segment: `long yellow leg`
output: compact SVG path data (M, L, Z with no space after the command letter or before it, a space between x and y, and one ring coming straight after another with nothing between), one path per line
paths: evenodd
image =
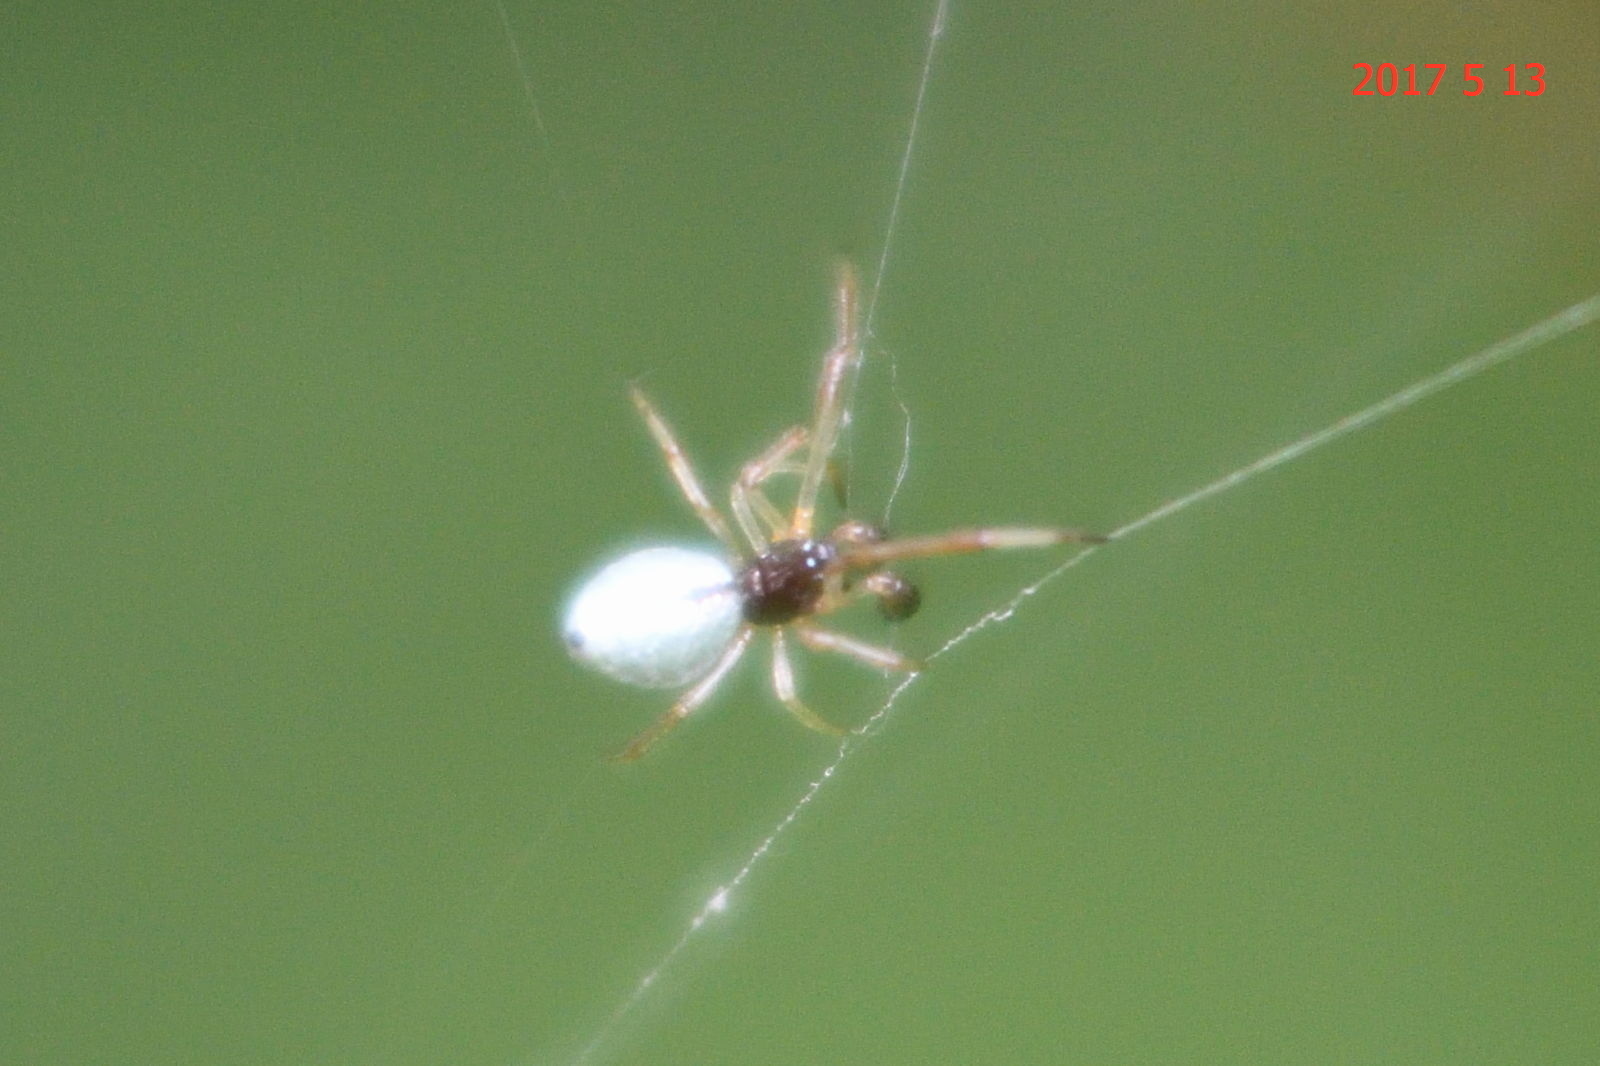
M798 492L789 535L797 539L812 535L816 500L842 425L846 404L845 391L853 370L860 358L856 319L857 297L854 270L847 264L842 264L839 271L835 298L836 332L834 347L827 353L819 382L811 434L811 447Z
M727 673L738 661L748 646L753 634L752 626L744 626L706 676L688 690L664 713L647 728L632 739L626 747L612 757L612 761L631 762L641 758L655 742L680 723L708 697Z
M773 629L772 676L775 691L779 699L796 719L813 730L837 736L843 735L849 731L827 722L808 708L797 696L793 672L782 629Z
M781 535L787 530L788 520L783 517L764 492L762 485L775 474L792 471L791 457L808 440L809 430L803 426L795 426L785 432L757 458L745 464L730 491L731 509L753 551L760 553L772 539ZM762 522L766 525L769 536L761 529Z
M925 667L922 662L904 655L895 650L864 642L843 634L807 625L795 625L794 629L801 643L814 650L837 653L879 670L907 673L919 672Z
M1106 543L1106 536L1071 529L1012 527L992 527L957 530L936 534L900 538L873 543L851 544L843 548L842 556L850 568L867 569L900 559L958 554L1000 549L1041 548L1072 542L1091 544Z
M694 471L686 453L668 424L641 389L636 385L630 385L630 398L660 449L680 490L692 508L717 539L735 556L741 553L725 520L711 505Z

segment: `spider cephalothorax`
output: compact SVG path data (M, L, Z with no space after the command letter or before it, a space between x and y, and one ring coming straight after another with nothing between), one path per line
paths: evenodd
M838 582L838 551L829 540L791 539L773 543L745 563L735 578L744 619L751 624L764 626L781 625L815 612L827 593L830 582Z
M741 546L723 515L710 504L676 435L637 385L630 391L633 403L655 439L682 494L723 549L718 553L667 547L635 551L599 571L575 595L564 625L564 639L575 657L622 681L656 687L689 686L669 709L618 755L633 760L704 701L746 650L758 627L771 635L773 690L793 716L811 728L837 734L845 732L816 715L798 697L787 647L787 633L810 649L842 654L884 671L912 672L922 668L916 659L816 625L812 621L865 596L874 599L884 617L897 621L913 615L921 600L917 587L884 567L897 560L997 549L1043 547L1072 541L1094 543L1105 538L1069 529L1002 527L974 528L924 536L890 538L872 524L847 519L825 537L814 532L817 499L844 419L844 387L861 358L855 320L856 297L853 271L844 268L836 290L835 344L824 359L812 423L792 427L742 469L730 490L730 510L744 542ZM766 495L766 482L782 474L800 478L792 509L785 515Z

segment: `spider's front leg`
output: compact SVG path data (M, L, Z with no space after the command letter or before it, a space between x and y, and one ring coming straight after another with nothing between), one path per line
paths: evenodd
M771 541L789 536L791 523L771 501L765 490L765 483L779 474L804 474L804 468L793 458L810 440L810 429L797 425L789 429L758 457L744 465L730 490L731 511L754 551L760 553ZM824 472L840 506L846 504L846 487L843 466L838 460L830 458L825 465Z
M811 433L811 445L797 495L789 532L790 538L801 539L811 536L818 493L832 456L845 415L846 392L851 374L861 359L856 319L857 294L855 273L847 263L839 268L835 302L835 343L826 356L818 386Z
M668 424L638 385L629 385L630 397L636 410L645 423L658 446L682 494L703 523L731 554L738 556L739 550L731 532L723 518L711 505L695 473L686 453Z
M731 509L753 551L759 554L773 538L781 534L788 524L763 490L764 483L778 473L793 472L797 469L791 462L793 456L809 440L809 430L803 426L793 426L755 459L745 464L730 490ZM760 526L763 521L767 531Z
M1022 527L987 527L949 531L945 533L907 537L873 542L852 543L842 549L842 562L850 569L873 569L896 560L1009 549L1049 547L1067 543L1102 544L1109 540L1106 536L1073 529Z

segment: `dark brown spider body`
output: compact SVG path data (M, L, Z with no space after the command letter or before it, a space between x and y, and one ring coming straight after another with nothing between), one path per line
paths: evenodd
M743 565L736 578L744 619L753 625L780 626L835 608L857 586L844 553L853 545L879 543L885 539L881 529L852 519L839 527L828 539L789 539L775 542ZM917 611L921 597L916 586L899 575L877 569L860 579L860 587L877 600L880 612L888 621L903 621Z
M745 620L755 625L772 626L783 625L814 612L826 592L830 568L839 555L835 546L828 540L793 539L775 542L745 564L735 578Z

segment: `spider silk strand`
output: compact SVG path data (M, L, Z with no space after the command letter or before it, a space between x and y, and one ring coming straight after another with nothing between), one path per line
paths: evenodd
M1394 415L1431 396L1566 335L1600 319L1600 292L1476 353L1232 471L1188 493L1160 505L1110 532L1107 545L1088 546L1015 593L1006 603L983 614L924 658L930 661L944 655L984 628L1010 618L1029 598L1098 551L1204 501L1239 486L1257 476L1298 459L1323 446ZM878 730L902 694L922 674L914 674L902 679L863 727L863 734Z
M926 95L931 79L938 44L943 37L947 16L948 0L939 0L929 32L920 76L918 82L907 134L897 173L897 177L889 208L881 250L868 300L863 326L863 337L871 338L877 308L896 230L926 101Z
M876 313L886 274L926 102L927 89L931 81L938 46L944 35L948 12L948 0L939 0L929 31L906 138L899 165L886 223L884 236L868 299L860 340L863 349L870 348L875 340ZM895 477L881 513L881 525L888 527L894 502L908 474L910 462L912 430L912 413L899 387L897 358L891 353L887 353L891 395L900 412L902 423L902 451ZM864 358L859 361L852 375L852 389L861 372Z
M543 116L532 75L514 30L505 0L493 0L516 70L528 108L537 143L543 155L551 184L559 201L570 213L573 204L557 162L553 141Z

